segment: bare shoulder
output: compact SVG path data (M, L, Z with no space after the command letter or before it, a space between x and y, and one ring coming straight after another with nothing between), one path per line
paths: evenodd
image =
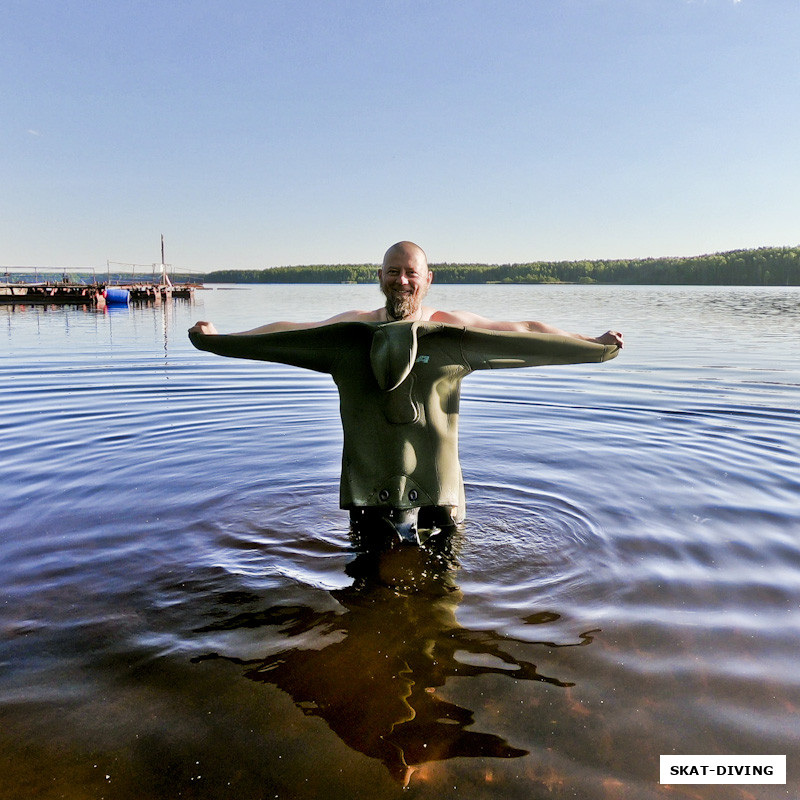
M380 310L367 311L361 310L351 310L340 313L316 324L320 326L333 324L343 322L375 322L380 321Z
M439 322L456 325L473 325L474 321L481 318L471 312L463 311L449 311L430 309L431 313L428 317L429 321Z

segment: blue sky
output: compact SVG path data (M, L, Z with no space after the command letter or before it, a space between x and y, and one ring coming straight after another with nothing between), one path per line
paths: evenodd
M159 259L160 233L166 236L168 262L187 269L258 268L282 264L376 262L391 242L410 238L425 247L431 261L505 262L697 254L746 247L797 245L800 241L800 0L388 0L157 0L4 0L0 12L1 135L0 265L104 266L107 259L147 264Z

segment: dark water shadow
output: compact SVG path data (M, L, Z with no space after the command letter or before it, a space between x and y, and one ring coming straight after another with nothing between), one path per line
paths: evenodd
M350 748L381 761L395 780L407 786L416 765L458 757L518 758L529 754L493 733L470 730L476 718L473 710L441 698L436 692L452 677L466 678L494 674L563 687L574 685L540 673L534 663L511 656L507 649L516 642L491 630L471 630L460 627L455 614L462 594L455 580L460 533L434 535L423 547L366 548L354 536L355 558L345 569L353 584L331 592L342 610L320 611L301 605L276 605L261 611L238 614L197 630L207 632L270 627L286 639L286 649L267 658L246 660L210 653L192 660L223 659L243 666L246 678L280 687L305 714L320 717ZM574 644L539 643L549 648L582 646L591 643L593 631L588 631ZM525 619L530 624L554 621L559 615L543 611ZM319 647L323 636L332 643Z

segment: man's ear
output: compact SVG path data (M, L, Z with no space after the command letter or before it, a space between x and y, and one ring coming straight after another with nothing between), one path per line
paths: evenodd
M379 268L377 271L377 277L379 282L383 281L382 280L382 268Z
M433 272L429 270L428 273L428 285L430 285L433 280Z

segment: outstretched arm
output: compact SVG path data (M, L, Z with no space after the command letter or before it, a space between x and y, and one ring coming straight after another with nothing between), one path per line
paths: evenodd
M229 357L282 363L322 372L330 373L343 354L365 344L368 350L374 326L356 323L342 323L289 330L277 330L265 333L219 335L212 323L198 322L189 331L189 338L197 349Z
M313 327L317 324L315 323L274 322L250 330L232 333L229 335L254 335L284 331L304 329ZM189 329L189 333L198 333L206 335L219 335L213 323L206 321L198 321Z
M432 316L430 320L455 325L460 325L487 330L497 331L526 332L552 334L605 345L612 345L623 348L623 334L617 331L610 330L600 336L594 337L576 333L567 332L554 326L536 321L523 321L517 322L492 320L467 311L457 311L453 312L437 311Z
M313 322L299 322L281 321L270 323L245 331L237 332L229 335L257 335L285 331L291 331L311 329L341 322L374 322L375 312L355 311L355 310L341 313L325 320ZM209 335L219 335L213 323L199 320L189 331Z

